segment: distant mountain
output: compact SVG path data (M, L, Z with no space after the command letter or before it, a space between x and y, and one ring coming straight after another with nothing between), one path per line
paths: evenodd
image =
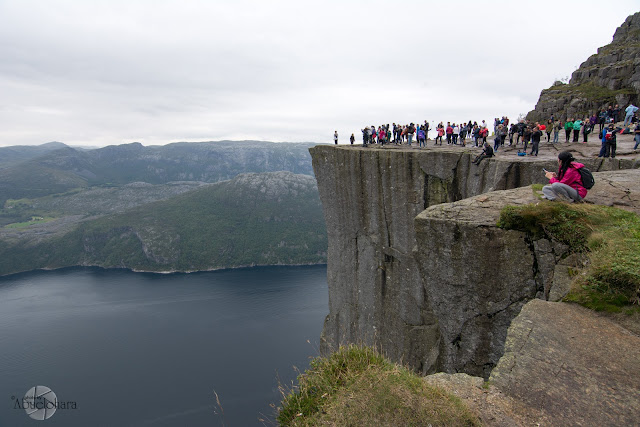
M181 143L146 147L138 143L110 146L93 150L80 150L66 146L0 170L0 205L8 199L30 198L68 191L74 188L101 185L121 185L133 182L143 182L158 184L174 181L189 181L216 182L233 178L240 173L257 172L288 171L299 174L313 175L311 160L308 150L314 143L275 143L252 141L221 141L219 142Z
M148 271L190 271L258 265L293 264L313 264L326 262L327 239L323 216L315 179L310 176L285 172L241 174L232 180L204 186L163 201L146 204L124 212L86 221L64 236L44 237L27 241L0 239L0 275L41 268L54 268L77 265L125 268Z
M0 147L0 169L20 163L45 154L52 151L68 146L60 142L51 142L35 146L18 146Z

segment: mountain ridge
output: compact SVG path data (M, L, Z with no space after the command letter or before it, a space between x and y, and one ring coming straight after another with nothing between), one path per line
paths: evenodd
M15 199L39 197L54 193L62 193L73 189L101 185L121 185L133 182L147 182L153 184L161 184L174 181L190 181L215 182L230 179L242 172L271 172L282 170L309 175L313 175L308 149L312 144L255 142L220 142L180 143L146 147L139 143L115 145L92 150L80 150L67 146L52 150L39 151L37 156L28 154L35 151L29 149L20 151L26 160L0 168L0 206L8 199Z

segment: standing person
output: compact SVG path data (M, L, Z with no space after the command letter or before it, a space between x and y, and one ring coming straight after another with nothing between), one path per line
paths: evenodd
M583 186L581 175L579 171L584 165L575 161L572 154L568 151L563 151L558 156L558 172L545 171L545 175L549 180L549 185L544 186L542 190L544 198L551 201L555 200L558 196L562 196L567 199L570 203L575 202L580 202L587 194L587 189Z
M334 133L334 144L337 145L338 143L338 134L337 129Z
M613 113L614 123L617 123L619 120L620 122L620 115L622 110L621 109L617 103L613 109Z
M516 139L516 145L518 145L520 138L522 138L524 142L524 134L526 126L524 122L522 121L521 121L516 125L518 131Z
M599 137L601 141L601 148L598 157L604 157L604 155L606 151L606 136L608 129L608 127L606 127L600 132Z
M551 135L553 128L553 122L550 118L546 126L547 142L550 142L551 140Z
M636 123L635 129L634 132L635 145L634 146L634 152L640 145L640 123Z
M353 145L355 140L355 137L353 133L352 134L350 138L350 144Z
M598 117L596 113L595 111L589 119L590 129L592 132L594 128L595 130L595 125L596 125L598 121Z
M503 124L499 124L496 128L495 135L493 152L497 152L501 144L502 140L501 141L502 135Z
M534 156L538 156L538 153L539 145L542 134L538 126L535 126L531 135L531 151L530 155ZM526 147L525 150L526 152Z
M475 147L478 147L479 145L480 133L480 129L478 125L476 124L474 124L472 133L474 141Z
M606 158L608 157L615 158L616 152L617 143L616 138L616 132L614 128L614 123L609 124L609 129L605 136L605 145L606 143L604 157Z
M453 129L450 122L447 123L446 132L446 137L447 143L450 145L452 143L452 139Z
M463 123L461 127L460 125L460 142L463 147L465 147L465 140L467 132L467 128L465 124Z
M480 128L480 136L482 137L483 143L483 144L487 142L488 130L489 129L485 126Z
M573 129L573 119L568 119L564 126L566 137L566 143L570 142L571 133Z
M559 142L559 135L560 131L562 128L562 124L560 120L556 120L553 126L554 134L553 142L554 144Z
M588 135L591 131L591 123L590 119L584 121L582 129L583 137L583 143L587 143L588 141Z
M421 126L417 133L418 143L419 147L421 148L425 146L426 146L425 141L425 133L424 128L425 127Z
M604 126L606 122L607 116L607 111L604 109L602 109L598 116L599 132L601 135Z
M531 137L533 133L531 126L526 126L524 131L523 138L524 148L524 152L526 153L528 145L531 139Z
M435 144L433 145L437 145L438 141L439 139L440 141L440 145L442 145L442 138L444 134L444 128L441 122L437 127L437 136L435 140Z
M625 110L626 113L625 118L623 124L623 129L627 124L631 124L632 119L635 113L638 109L638 107L637 107L632 104L630 104Z
M607 124L610 122L615 122L615 113L612 105L609 105L609 106L606 113L607 113L607 121L606 119Z
M582 124L582 121L578 119L576 119L573 123L573 142L578 142L579 135Z
M413 123L411 123L408 128L407 134L408 136L408 145L411 146L411 145L415 131L415 128Z
M460 131L458 126L454 123L452 126L453 130L452 136L453 144L456 145L457 145L458 141L458 136Z
M514 124L511 124L508 135L509 137L509 146L513 145L513 136L516 132L516 129Z

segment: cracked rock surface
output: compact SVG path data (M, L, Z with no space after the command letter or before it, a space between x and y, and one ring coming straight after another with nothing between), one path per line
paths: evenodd
M638 425L640 410L640 337L615 323L577 305L533 300L526 305L510 326L503 356L491 375L490 382L507 396L517 399L532 410L543 413L545 418L552 421L551 425L608 426Z

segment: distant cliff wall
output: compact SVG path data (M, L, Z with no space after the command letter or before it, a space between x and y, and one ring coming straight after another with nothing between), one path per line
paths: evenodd
M440 370L461 371L486 376L498 360L509 323L525 302L547 292L544 276L552 266L542 267L538 262L562 257L561 248L544 241L534 248L522 233L506 232L495 227L496 203L489 214L475 209L478 218L456 219L466 209L451 210L443 217L434 217L440 203L453 202L491 191L509 189L544 181L541 167L556 168L555 161L542 161L489 159L477 166L471 164L472 153L444 149L422 151L350 147L317 146L310 149L327 227L328 251L329 314L325 320L321 350L327 351L343 343L361 343L378 346L392 359L403 362L424 373ZM584 161L593 171L634 167L632 161L589 159ZM501 266L509 260L525 263L523 269L500 270ZM524 189L527 197L517 195L503 200L536 200L530 189ZM465 276L470 267L475 274ZM473 258L484 252L483 258Z
M552 115L561 119L584 117L602 108L606 108L610 105L619 104L623 110L631 102L638 104L640 97L640 11L628 17L622 25L615 32L612 43L598 49L597 53L588 58L572 75L568 85L558 82L549 88L542 91L538 102L534 110L529 113L527 117L532 120L548 120Z

